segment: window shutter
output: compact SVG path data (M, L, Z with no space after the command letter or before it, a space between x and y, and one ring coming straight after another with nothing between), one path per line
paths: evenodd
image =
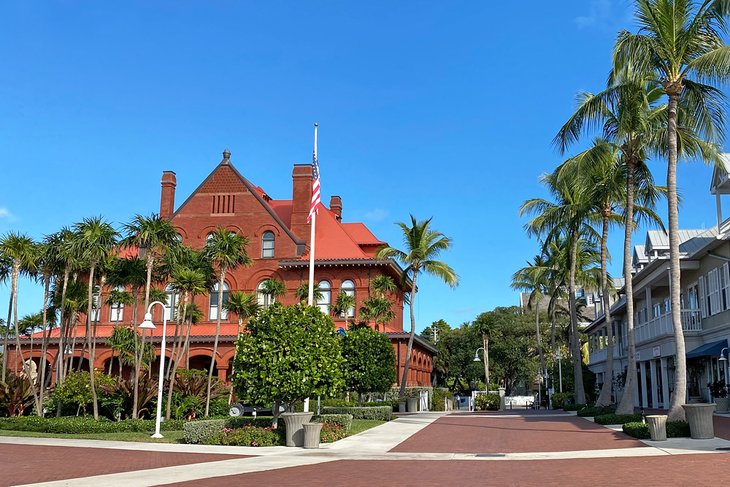
M724 304L724 309L730 308L730 263L724 263L722 268L723 272L724 286L723 284Z
M702 318L707 318L706 300L705 277L700 275L699 280L699 297L701 313Z

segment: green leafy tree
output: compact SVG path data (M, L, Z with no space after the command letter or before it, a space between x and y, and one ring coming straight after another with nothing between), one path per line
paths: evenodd
M246 328L248 332L241 334L237 342L237 353L234 365L236 370L233 379L240 398L254 405L274 404L274 418L272 424L276 428L279 414L279 404L284 403L291 405L295 402L311 396L332 396L343 389L344 381L342 374L343 362L340 349L340 341L330 317L324 314L316 307L308 307L300 304L293 306L285 306L275 303L248 321Z
M218 282L216 327L213 350L213 355L209 369L205 405L205 417L209 416L213 370L215 368L223 307L223 298L226 273L243 265L251 265L252 261L247 254L246 248L249 243L247 238L224 227L218 227L211 235L206 244L204 251L208 259L218 270Z
M350 328L342 338L342 353L345 363L345 381L347 390L357 392L362 400L363 394L373 392L384 393L391 389L397 379L395 365L395 353L392 345L387 336L366 326Z
M390 246L386 246L379 250L377 257L381 259L386 258L393 258L404 266L403 276L405 284L406 279L410 279L410 297L409 301L411 326L407 349L405 365L399 393L399 397L403 398L405 394L412 350L416 327L414 305L417 292L417 283L419 276L423 273L433 275L452 287L456 287L458 283L458 277L454 270L445 263L436 259L441 252L447 250L451 247L451 239L431 228L431 219L419 221L412 215L410 225L402 222L397 224L403 233L405 250L400 250Z
M242 327L243 323L259 313L261 309L256 295L238 291L230 293L228 301L224 303L224 307L229 313L233 313L237 316L238 322L238 326L237 337L242 333ZM228 402L231 403L234 388L231 380L231 384ZM235 372L235 365L232 370L232 376ZM235 364L235 353L233 363Z
M268 297L270 304L278 300L278 299L286 294L286 289L285 284L280 280L275 278L271 278L264 281L261 288L260 292Z

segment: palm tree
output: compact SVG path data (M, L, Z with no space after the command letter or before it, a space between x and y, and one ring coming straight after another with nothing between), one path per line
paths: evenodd
M59 343L58 354L56 359L57 379L57 385L61 385L65 379L66 365L65 356L66 344L65 340L70 331L69 328L75 325L75 320L70 321L65 317L66 307L66 299L69 282L73 272L75 277L75 272L80 268L81 264L79 257L76 253L72 244L74 236L73 231L67 227L63 227L56 235L54 239L58 247L57 251L63 270L62 286L58 303L59 311ZM57 415L61 414L60 403L57 411Z
M15 345L16 363L18 359L23 363L23 369L26 376L31 377L28 368L22 357L18 320L17 304L18 300L18 279L22 273L34 273L36 269L38 253L36 244L29 236L9 231L0 241L0 254L11 261L11 292L12 314L15 336ZM30 381L36 409L42 415L38 394L34 382ZM7 364L7 347L3 356L3 382L5 379Z
M571 350L574 373L576 403L585 404L586 400L583 382L580 342L576 304L576 286L577 260L580 241L587 238L593 241L597 240L595 231L590 225L588 219L591 213L591 203L584 191L561 179L555 174L544 175L541 179L554 198L554 202L539 198L530 199L521 206L519 215L532 214L536 215L526 226L527 234L546 235L548 241L564 237L570 248L568 264L569 273L568 284L568 296L571 326Z
M345 328L349 328L348 327L349 310L354 309L356 303L354 295L341 291L338 295L333 306L332 305L332 310L334 313L344 317L345 323Z
M270 303L276 301L280 297L286 295L286 289L285 284L280 280L275 278L271 278L264 281L263 282L259 292L269 297Z
M223 308L230 313L236 314L238 321L238 336L242 333L243 322L256 315L260 309L256 295L238 291L230 293L228 301L223 304ZM229 396L229 404L231 403L233 391L233 382L231 376L231 384ZM236 349L232 363L235 363L235 359ZM234 369L231 374L235 373Z
M100 216L85 219L73 226L76 235L73 244L76 248L77 254L83 257L88 266L88 275L86 325L86 333L89 343L90 385L92 393L92 399L94 419L99 420L98 402L95 383L95 374L93 368L95 351L94 342L95 338L92 333L92 327L93 311L95 302L94 297L95 271L109 255L116 244L118 234L114 228Z
M423 272L430 274L440 279L453 288L458 285L458 277L452 268L442 261L435 260L442 251L448 250L451 246L451 239L440 232L431 229L431 218L419 221L412 214L410 225L402 222L397 223L403 233L405 246L405 250L400 250L387 245L378 251L377 258L382 259L394 259L404 266L403 275L404 286L410 278L410 292L409 307L411 325L404 370L400 386L399 397L403 398L405 394L415 332L416 325L415 320L414 304L417 292L417 282L419 275Z
M309 285L308 281L303 281L297 288L295 292L296 298L302 303L306 303L308 299ZM313 302L316 303L323 298L323 294L320 288L319 283L314 283L313 288Z
M243 265L250 265L253 261L247 256L246 248L249 243L248 239L223 227L218 227L211 235L206 244L204 251L212 264L218 268L219 277L217 298L216 329L214 341L213 354L209 370L206 397L205 417L209 416L210 395L213 371L216 362L221 320L223 309L223 294L225 283L225 277L227 272Z
M614 71L619 75L631 75L655 80L662 88L668 99L665 140L667 161L668 215L670 258L670 300L675 341L675 393L670 403L669 420L684 419L683 405L686 391L686 354L681 318L681 283L676 165L682 150L702 155L705 160L714 161L715 145L702 142L693 148L686 147L687 142L678 137L681 127L691 128L700 138L719 143L724 139L724 98L722 92L707 83L725 82L730 76L730 57L722 36L727 35L727 19L730 13L730 4L724 0L705 0L700 3L693 0L636 0L636 18L639 25L639 33L620 32L614 50ZM684 99L689 109L683 118L681 106Z

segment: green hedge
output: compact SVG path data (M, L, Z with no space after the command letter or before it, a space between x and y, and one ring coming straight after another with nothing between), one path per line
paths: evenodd
M254 447L275 446L284 444L285 440L281 432L270 427L259 427L247 425L240 428L232 429L225 428L214 437L210 438L207 443L212 444L228 446L247 446Z
M577 411L577 415L583 417L593 417L605 415L610 414L614 414L617 408L610 406L603 407L591 406L587 406Z
M205 444L211 441L222 432L224 428L233 429L242 428L248 426L252 426L260 428L266 428L271 426L271 417L231 417L227 418L202 420L187 422L183 425L183 442L191 444ZM221 443L212 443L216 445Z
M74 416L55 418L43 418L35 416L0 418L0 430L26 431L35 432L63 434L115 433L120 432L155 432L155 420L131 420L113 421L106 419L101 419L97 421L90 417L78 417ZM161 422L161 430L166 431L181 430L185 421L179 420L170 420Z
M587 407L587 405L583 404L563 404L562 409L565 411L578 411Z
M598 424L605 425L609 425L622 424L634 422L641 421L642 416L639 412L635 414L626 415L608 414L602 415L594 417L594 421Z
M481 394L476 396L475 401L475 408L480 411L490 410L493 411L499 410L501 400L499 395L495 394Z
M377 406L373 407L325 407L321 408L322 414L349 414L355 419L369 419L385 421L389 421L392 416L392 408L389 406Z
M353 420L353 416L350 414L325 414L318 416L314 416L311 421L320 423L329 424L335 424L341 426L345 432L345 433L349 433L351 429Z
M633 437L640 439L650 439L649 425L638 421L640 422L635 422L625 423L623 426L623 432ZM689 437L690 435L689 424L684 421L673 421L666 424L667 438Z
M553 407L556 409L564 408L564 406L574 403L574 394L571 392L556 392L551 396L552 400Z

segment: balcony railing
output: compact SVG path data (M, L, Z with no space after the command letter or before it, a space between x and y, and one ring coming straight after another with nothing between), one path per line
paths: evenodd
M608 348L604 347L603 349L597 350L590 352L589 357L589 363L592 364L598 363L607 360L607 354ZM621 348L617 343L613 347L613 351L614 359L618 359L622 356L622 352Z
M637 344L649 341L660 337L673 335L673 330L671 313L665 313L635 328L635 339ZM702 331L701 317L700 310L696 309L685 309L681 311L682 328L684 332L691 333Z

